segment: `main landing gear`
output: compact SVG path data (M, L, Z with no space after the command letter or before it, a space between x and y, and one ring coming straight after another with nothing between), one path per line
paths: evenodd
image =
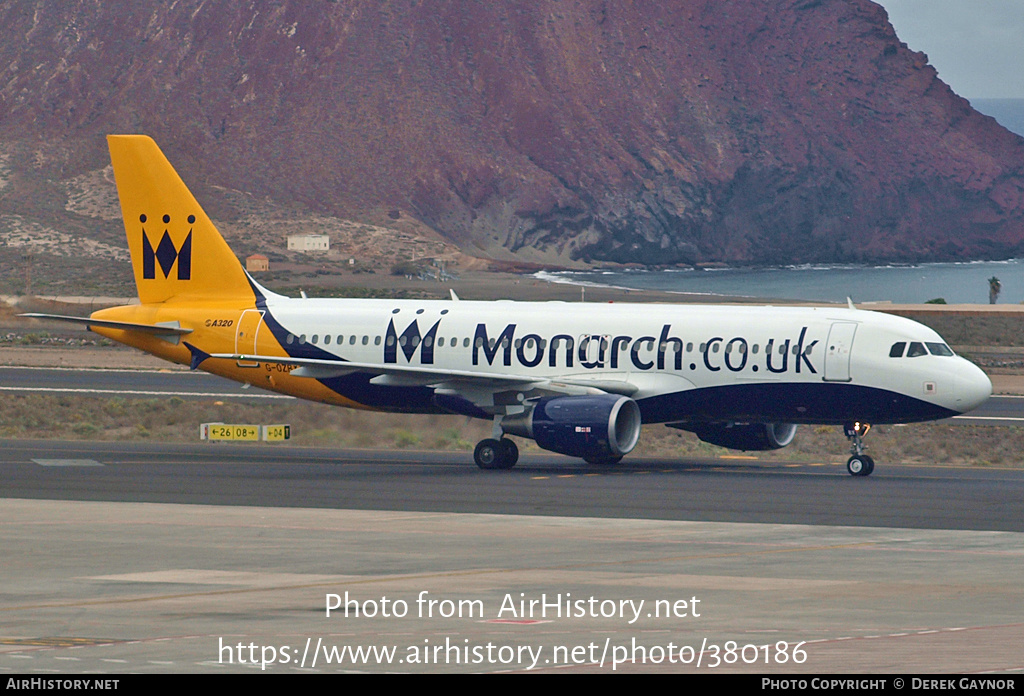
M488 470L503 469L510 469L517 463L519 454L517 445L511 440L506 438L499 439L485 439L478 443L474 451L474 461L482 469Z
M873 472L874 464L873 458L863 453L864 449L862 438L869 431L871 426L867 423L855 422L844 425L844 433L851 442L851 451L852 455L847 462L847 469L850 475L867 477Z

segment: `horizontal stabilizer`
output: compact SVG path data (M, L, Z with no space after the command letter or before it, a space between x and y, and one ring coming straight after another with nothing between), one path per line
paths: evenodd
M19 314L21 317L61 321L99 327L143 332L159 336L179 336L192 333L192 329L182 328L176 322L172 324L142 324L117 321L92 319L88 317L82 317L36 313Z

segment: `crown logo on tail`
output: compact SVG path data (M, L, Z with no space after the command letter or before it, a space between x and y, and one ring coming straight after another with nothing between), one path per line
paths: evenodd
M173 267L177 261L177 280L191 280L191 270L192 228L179 250L170 238L169 230L165 228L155 251L144 226L142 230L142 255L143 279L156 279L156 267L158 263L165 279L169 278ZM171 221L170 215L166 214L161 217L164 224L169 225ZM187 220L190 225L194 224L196 219L195 215L189 215ZM147 223L147 216L143 213L139 218L143 226Z

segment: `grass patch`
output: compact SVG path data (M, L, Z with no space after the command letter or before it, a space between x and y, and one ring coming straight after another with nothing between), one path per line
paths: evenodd
M268 404L249 404L241 402L186 401L178 397L127 400L121 397L79 397L33 394L0 396L0 437L29 439L146 440L165 442L197 442L201 422L292 424L292 444L316 447L404 449L471 451L479 440L490 437L492 423L459 416L392 414L352 410L303 401ZM866 438L867 452L880 463L930 463L973 466L1024 467L1019 453L1024 450L1024 428L996 426L914 424L905 426L877 425ZM850 447L839 426L801 426L793 444L781 450L751 453L764 460L788 460L814 462L845 462ZM738 452L700 442L694 434L655 425L645 426L639 443L630 457L705 458L734 454ZM540 451L532 441L516 439L522 452Z
M491 423L458 416L390 414L345 409L303 401L268 404L184 400L179 397L136 399L29 394L0 396L0 437L34 439L148 440L166 442L198 441L200 424L210 422L268 424L289 422L292 426L292 443L307 446L376 448L420 448L450 450L471 450L478 440L489 436Z

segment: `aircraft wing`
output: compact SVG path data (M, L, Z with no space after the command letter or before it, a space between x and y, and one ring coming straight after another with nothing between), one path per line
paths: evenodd
M318 379L329 379L359 372L377 374L370 382L380 386L431 386L468 394L483 391L492 393L512 390L573 395L583 394L612 393L631 395L639 391L636 386L624 381L606 380L532 378L528 376L491 372L481 372L410 365L402 365L288 357L216 353L208 357L219 359L292 365L297 366L291 376Z

